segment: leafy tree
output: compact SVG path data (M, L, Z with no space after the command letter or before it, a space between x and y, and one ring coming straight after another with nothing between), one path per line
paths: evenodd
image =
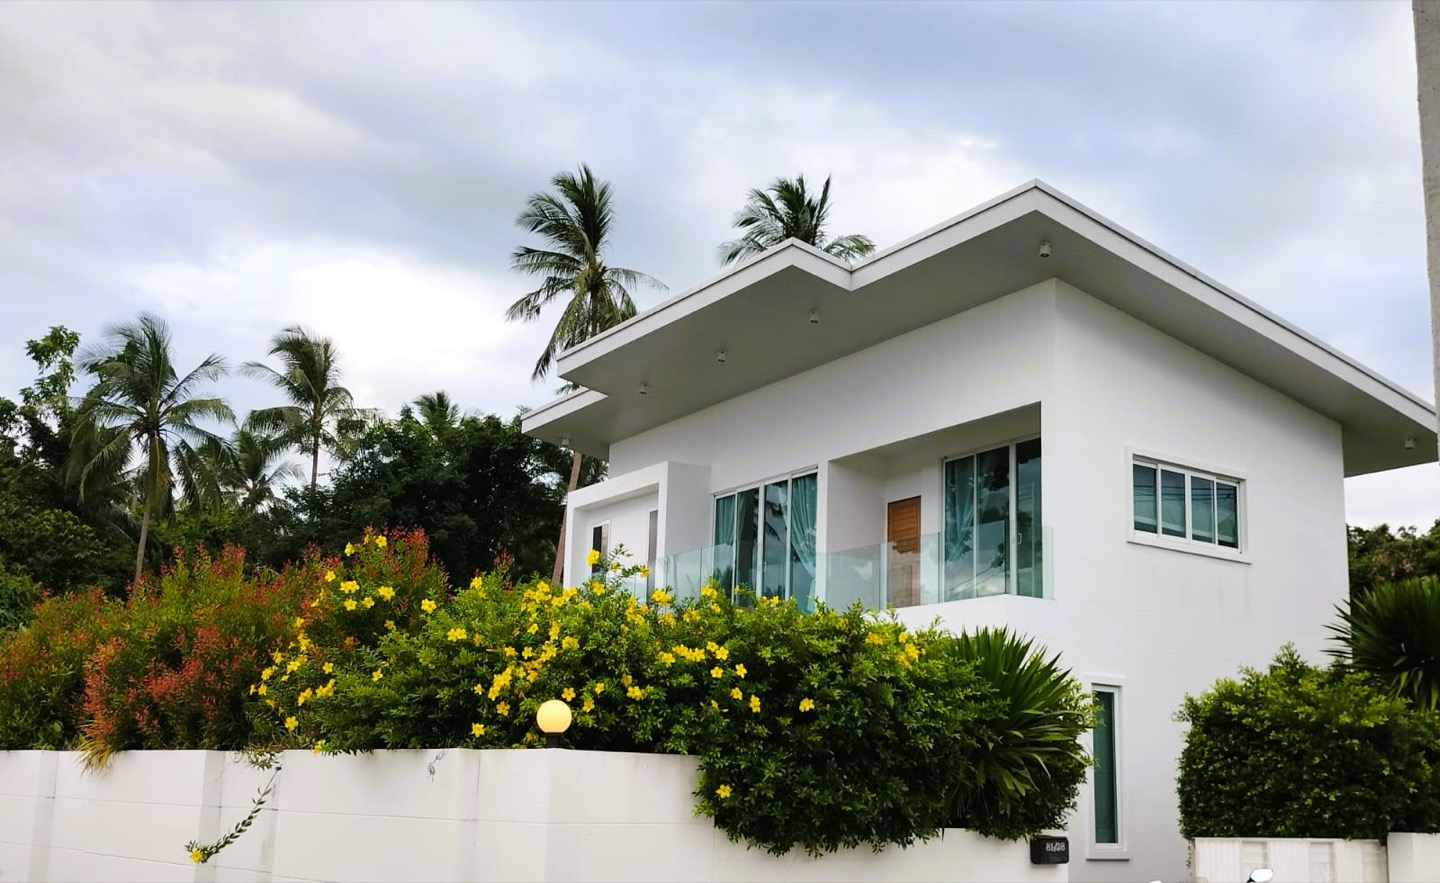
M541 279L541 285L512 304L505 315L509 321L536 321L547 305L559 299L565 304L550 337L532 372L532 380L540 380L550 372L556 355L632 317L637 312L629 290L640 284L664 291L664 284L642 272L608 265L604 258L614 218L610 183L598 180L587 165L581 164L578 174L563 172L552 177L553 193L533 193L515 223L546 241L546 248L518 247L512 254L511 269ZM562 515L551 580L558 583L562 575L565 523ZM577 489L582 471L582 453L574 451L567 493Z
M99 583L113 589L124 583L131 539L128 519L106 493L93 493L87 505L80 505L65 479L64 466L70 455L70 428L76 419L67 394L75 376L72 358L80 337L62 326L55 326L41 339L28 341L26 348L39 373L33 384L20 390L18 402L0 398L0 520L7 528L0 532L0 569L8 569L15 581L27 580L56 591Z
M318 479L318 467L321 447L335 444L335 424L354 416L353 397L349 390L340 385L341 375L336 347L329 338L316 337L300 326L292 326L280 332L273 340L269 355L278 357L282 366L280 371L259 362L247 362L242 367L242 373L264 380L282 392L291 404L258 410L251 414L250 421L257 429L281 431L289 443L305 451L311 458L310 491L315 492Z
M1347 531L1349 558L1349 585L1352 600L1359 600L1376 585L1425 576L1440 576L1440 519L1426 533L1419 533L1415 527L1403 526L1393 531L1386 523L1372 528L1349 527Z
M422 528L430 538L430 550L459 584L507 552L521 573L547 569L553 552L551 542L563 511L559 475L566 456L557 447L522 434L518 417L506 422L495 416L462 416L450 430L437 435L407 407L397 419L375 422L351 441L355 449L336 462L329 487L319 489L308 504L309 528L298 530L295 543L312 542L325 549L339 549L370 526ZM302 502L291 491L291 503Z
M803 174L793 179L778 178L765 189L753 189L748 193L746 204L732 219L732 225L743 234L738 238L721 245L720 254L722 264L728 265L759 254L792 238L820 249L848 263L875 252L875 243L866 236L851 234L830 239L825 231L831 206L830 197L831 178L827 177L818 196L808 191Z
M102 345L82 355L81 368L95 378L95 384L81 400L73 433L76 445L70 466L84 496L87 481L98 474L123 472L134 455L140 461L133 471L141 501L141 521L135 561L135 581L141 577L151 519L157 508L169 506L175 483L174 456L177 450L187 457L190 448L214 436L198 424L200 420L234 421L233 412L221 398L197 396L202 387L223 377L226 369L222 358L212 353L182 378L176 371L171 352L172 340L168 325L153 315L142 313L134 322L113 327Z

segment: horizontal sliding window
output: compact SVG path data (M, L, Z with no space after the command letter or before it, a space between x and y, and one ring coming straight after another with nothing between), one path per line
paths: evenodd
M1137 459L1132 464L1132 523L1134 531L1238 550L1240 544L1240 481L1175 465Z

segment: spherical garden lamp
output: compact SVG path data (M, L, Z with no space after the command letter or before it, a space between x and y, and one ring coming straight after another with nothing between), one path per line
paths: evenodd
M572 713L570 708L564 701L557 699L551 699L541 704L536 714L536 719L539 729L546 734L546 748L560 748L559 739L560 735L568 729L572 720Z

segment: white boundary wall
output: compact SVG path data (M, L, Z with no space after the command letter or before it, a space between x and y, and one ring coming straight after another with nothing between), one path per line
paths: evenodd
M1276 838L1198 838L1192 841L1191 879L1196 883L1243 883L1255 867L1268 867L1275 871L1275 880L1293 883L1440 883L1440 834L1391 833L1384 845L1378 840L1359 840Z
M388 751L356 756L322 756L285 751L273 794L250 831L204 866L191 863L182 845L192 839L213 842L244 816L270 776L223 752L122 752L104 772L87 773L74 752L0 752L0 881L397 881L411 880L540 881L1001 881L1067 883L1066 866L1032 866L1027 844L996 841L958 830L907 849L845 851L813 860L800 854L778 858L730 841L706 818L693 815L696 760L689 757L557 750L487 751L454 749L443 751Z

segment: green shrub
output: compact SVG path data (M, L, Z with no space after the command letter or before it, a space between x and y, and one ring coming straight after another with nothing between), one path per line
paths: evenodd
M1088 702L1075 681L1025 643L1002 632L980 635L971 646L934 630L911 631L857 609L806 614L793 604L769 600L741 608L707 588L698 599L676 603L664 590L641 602L611 581L557 591L541 581L512 586L503 570L478 578L451 600L436 603L433 589L394 584L395 595L381 600L377 583L351 571L335 576L354 585L344 596L328 591L293 639L305 652L262 674L256 689L266 702L262 716L276 747L308 746L331 751L426 747L527 747L542 744L533 716L542 701L561 697L573 707L574 721L563 741L572 748L696 754L701 764L697 809L729 834L782 854L797 846L814 853L846 846L904 844L938 833L963 805L966 825L1001 836L1020 837L1056 823L1072 805L1086 762L1077 738L1089 724ZM977 675L976 648L997 649L1022 672L1016 679L995 667ZM398 610L394 628L375 634L371 619ZM376 598L371 607L340 608L340 600ZM1017 724L1037 727L1029 739L1009 734Z
M1314 667L1301 660L1292 647L1286 647L1265 671L1246 669L1239 680L1223 679L1199 697L1187 697L1178 718L1191 726L1181 755L1178 784L1182 837L1226 837L1383 838L1391 831L1440 831L1440 716L1412 708L1366 674Z
M1440 578L1425 577L1377 585L1359 599L1339 609L1340 624L1329 626L1338 645L1331 652L1355 670L1369 673L1391 688L1392 692L1432 711L1440 710Z
M7 567L4 561L0 559L0 633L24 625L32 618L35 605L40 601L42 593L41 588L22 572L13 567Z
M50 598L38 607L29 626L0 636L0 750L37 749L67 749L75 746L85 717L83 699L86 660L97 645L108 638L121 605L105 598L98 587L92 591Z
M245 747L250 738L247 689L288 634L287 625L299 612L302 582L273 574L247 575L243 551L232 546L213 556L202 548L190 555L182 555L156 579L144 579L133 590L108 639L96 647L87 664L84 702L87 718L83 729L85 750L97 761L120 750L198 748L233 750Z

